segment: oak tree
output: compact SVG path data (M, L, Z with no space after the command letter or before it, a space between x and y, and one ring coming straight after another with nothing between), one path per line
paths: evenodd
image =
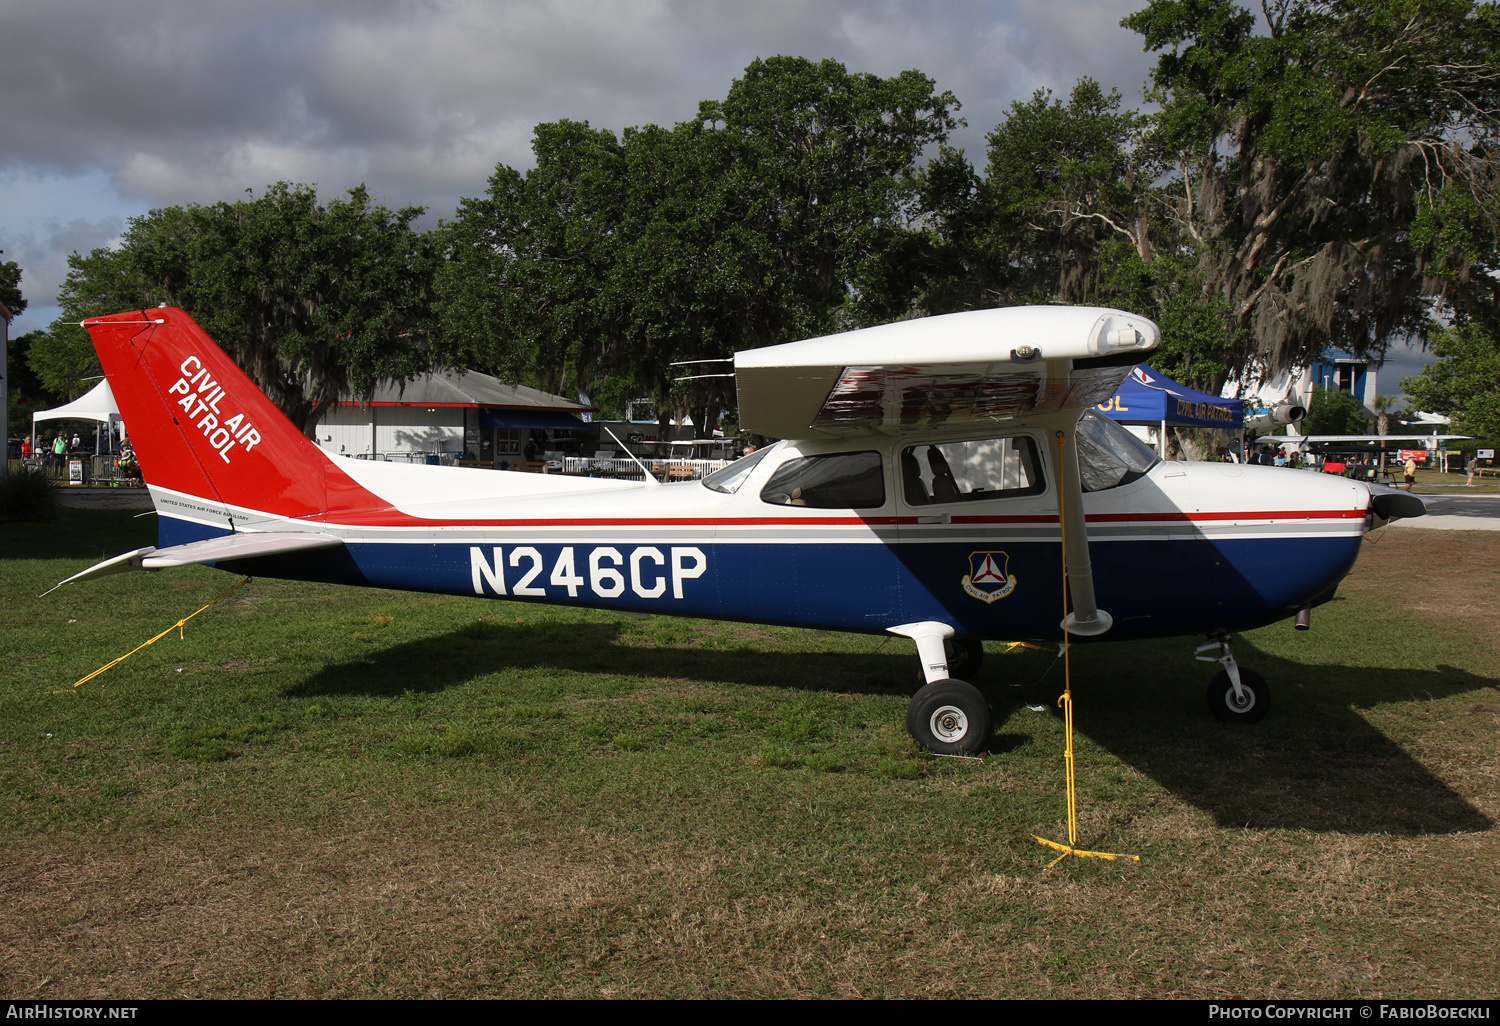
M1434 325L1429 336L1429 348L1439 358L1415 376L1403 378L1400 387L1420 409L1450 416L1456 431L1484 439L1500 438L1500 339L1477 321L1469 320L1450 327Z
M647 125L616 134L573 121L538 125L533 142L537 165L526 173L498 167L485 197L464 200L455 222L442 229L446 262L437 277L443 356L559 390L585 385L597 396L649 395L665 417L677 406L692 407L695 424L711 427L719 407L732 404L730 378L700 377L725 365L673 366L680 361L724 359L734 352L904 315L913 305L919 277L902 247L919 236L916 172L924 147L941 142L956 124L957 102L916 71L886 79L849 72L838 62L779 57L752 63L723 100L701 103L696 117L670 127Z
M1231 326L1248 337L1243 360L1275 370L1305 361L1331 345L1358 354L1381 351L1391 338L1424 334L1432 302L1494 307L1500 212L1495 193L1500 82L1500 16L1493 5L1461 0L1264 0L1261 20L1227 0L1155 0L1122 23L1142 35L1146 48L1160 54L1147 98L1160 106L1141 142L1166 175L1150 197L1173 245L1195 256L1205 293L1228 303Z

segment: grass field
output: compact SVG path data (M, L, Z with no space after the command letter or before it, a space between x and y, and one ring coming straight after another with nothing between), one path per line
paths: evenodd
M1496 494L1498 481L1491 470L1489 476L1476 476L1474 486L1467 485L1467 474L1463 472L1445 473L1438 469L1419 468L1415 474L1414 489L1418 494ZM1393 476L1389 484L1402 487L1402 475L1398 466L1393 472Z
M1082 847L1140 854L1141 864L1068 860L1053 870L1031 834L1065 839L1059 666L1049 651L991 652L980 679L998 718L992 757L983 762L922 757L901 726L917 666L907 641L256 580L173 635L73 693L71 682L205 603L237 578L204 568L114 577L34 597L92 560L152 541L153 519L75 509L49 525L0 525L0 823L0 993L11 998L111 997L860 996L1494 997L1500 977L1500 649L1500 534L1391 529L1367 548L1337 601L1316 609L1310 634L1281 624L1239 638L1235 654L1272 682L1274 708L1255 728L1214 722L1203 699L1211 668L1190 659L1195 637L1074 649Z

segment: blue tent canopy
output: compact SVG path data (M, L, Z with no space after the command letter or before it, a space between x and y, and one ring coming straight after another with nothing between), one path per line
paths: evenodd
M1238 430L1243 426L1244 404L1242 400L1213 396L1183 385L1153 370L1143 363L1135 367L1111 400L1096 407L1099 412L1119 422L1126 423L1231 429Z

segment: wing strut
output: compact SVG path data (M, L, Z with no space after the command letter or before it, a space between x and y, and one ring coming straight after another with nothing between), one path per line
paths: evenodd
M1056 431L1054 438L1053 452L1059 472L1059 500L1061 527L1067 555L1065 567L1072 610L1061 625L1066 632L1079 636L1092 636L1106 633L1113 625L1111 614L1098 608L1094 591L1076 441L1077 423L1075 419L1072 432Z

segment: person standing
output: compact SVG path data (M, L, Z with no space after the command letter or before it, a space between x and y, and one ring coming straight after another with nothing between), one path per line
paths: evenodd
M1409 457L1405 464L1404 471L1406 490L1410 492L1414 484L1416 468L1416 463L1414 457Z
M1467 474L1466 487L1473 487L1474 483L1474 479L1479 466L1479 462L1477 453L1470 458L1467 465Z

